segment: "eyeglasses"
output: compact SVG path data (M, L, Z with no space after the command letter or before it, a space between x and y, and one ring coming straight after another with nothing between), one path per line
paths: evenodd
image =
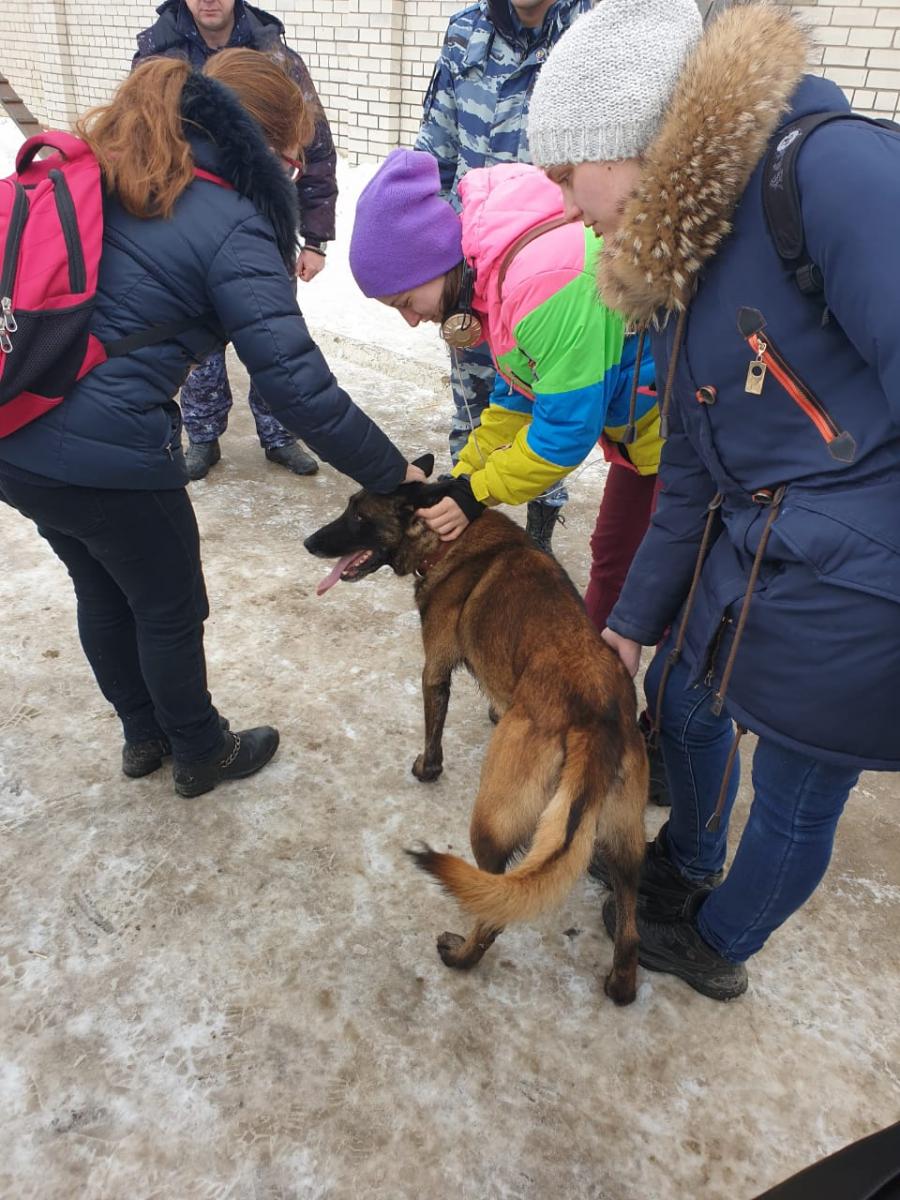
M303 162L285 154L280 154L281 160L290 168L289 175L291 181L297 180L303 173Z

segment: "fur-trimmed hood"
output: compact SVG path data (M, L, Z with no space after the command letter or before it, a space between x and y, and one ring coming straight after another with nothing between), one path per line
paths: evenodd
M642 327L652 323L660 311L684 311L695 289L698 273L731 231L731 218L751 175L789 107L789 100L806 70L810 38L792 16L768 3L757 3L728 10L713 22L683 68L660 132L647 151L639 189L627 204L621 230L608 241L598 269L598 284L603 301Z
M234 93L218 81L195 72L189 76L182 93L182 117L199 166L206 167L203 141L210 142L215 161L209 168L232 184L237 192L246 197L272 225L282 257L289 269L293 269L297 259L299 216L297 193L275 153L270 149L260 126L242 107Z

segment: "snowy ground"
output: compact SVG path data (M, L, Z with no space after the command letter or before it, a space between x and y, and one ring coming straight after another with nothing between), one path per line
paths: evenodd
M455 976L436 958L434 934L460 925L451 905L406 863L402 848L420 838L465 851L468 815L490 726L474 686L459 678L450 707L444 778L424 788L408 772L421 741L419 632L409 583L385 574L314 597L324 567L303 552L301 537L341 509L351 485L329 468L299 481L263 460L245 404L237 404L220 468L191 490L201 526L212 613L206 638L215 700L236 724L270 721L282 728L282 750L261 775L189 803L175 798L167 770L137 782L119 774L117 725L96 689L77 643L70 580L29 524L12 512L0 511L2 638L0 692L0 1110L5 1118L0 1195L32 1200L418 1200L423 1196L480 1200L746 1200L813 1159L896 1119L900 1105L897 1022L900 813L897 777L867 775L849 804L828 878L805 910L752 962L750 992L732 1005L714 1005L673 979L643 973L636 1005L617 1011L601 994L612 951L599 921L600 889L584 879L558 914L506 933L476 973ZM325 274L299 294L338 378L410 454L445 448L448 405L443 354L430 333L406 331L397 316L354 298L334 253ZM580 587L603 468L594 463L576 481L558 553ZM746 815L746 787L736 808L736 832ZM245 377L232 363L237 396Z
M21 134L15 124L7 117L0 115L0 178L4 177L13 170L16 151L22 140Z

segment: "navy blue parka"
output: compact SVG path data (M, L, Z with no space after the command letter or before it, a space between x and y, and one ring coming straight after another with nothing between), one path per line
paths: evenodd
M841 91L828 81L803 74L806 45L788 13L736 8L712 26L647 158L639 191L601 266L603 299L642 319L662 322L653 347L661 386L671 359L679 309L686 308L683 343L677 355L669 437L662 456L660 503L608 624L616 633L653 646L669 627L680 628L710 500L719 493L722 503L685 631L684 655L695 680L719 688L768 512L760 499L785 489L762 561L726 698L726 710L750 730L824 761L877 769L900 769L900 263L900 136L854 119L827 124L810 136L798 156L797 176L808 251L825 275L825 297L806 297L775 250L762 203L764 153L795 116L848 108ZM821 405L834 425L855 440L855 454L834 458L820 429L769 368L760 395L746 390L748 368L757 355L738 327L742 310L756 309L766 322L760 335Z

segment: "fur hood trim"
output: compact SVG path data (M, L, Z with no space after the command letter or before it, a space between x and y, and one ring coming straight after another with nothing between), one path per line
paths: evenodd
M626 205L622 227L609 241L598 266L598 284L603 301L641 328L653 324L659 311L684 311L689 304L702 266L715 254L730 231L733 213L771 137L789 109L789 101L806 69L810 38L792 16L766 2L728 9L714 21L686 62L659 133L648 149L638 190Z
M297 259L299 216L297 193L275 153L270 149L260 126L243 108L232 90L197 71L187 78L182 94L181 111L188 135L199 132L211 141L217 150L217 173L233 185L236 191L247 198L272 225L282 257L289 268L293 269Z

